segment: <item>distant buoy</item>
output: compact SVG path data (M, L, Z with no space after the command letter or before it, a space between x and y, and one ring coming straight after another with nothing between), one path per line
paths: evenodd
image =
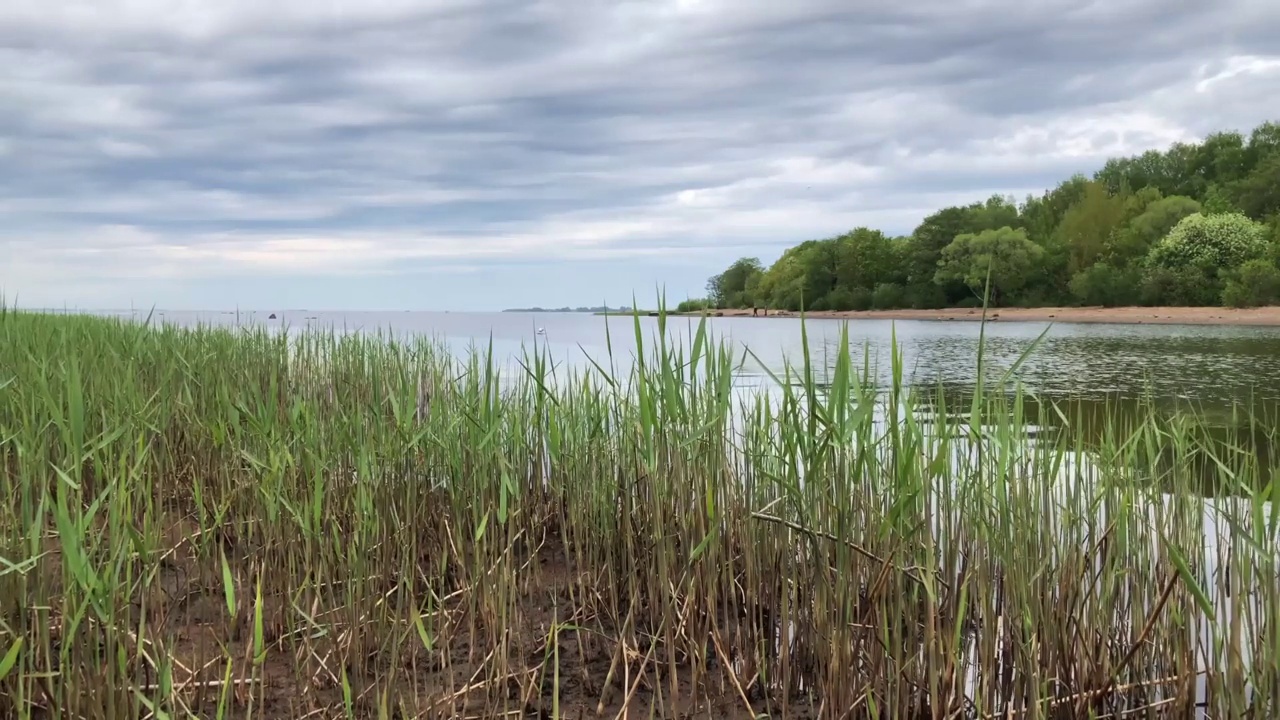
M272 313L273 314L270 314L268 319L273 319L271 320L277 319L277 318L276 314Z

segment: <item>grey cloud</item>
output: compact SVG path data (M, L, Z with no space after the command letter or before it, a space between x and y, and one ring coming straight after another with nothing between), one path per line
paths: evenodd
M0 62L13 69L0 83L0 206L8 225L0 246L12 258L19 240L47 248L22 260L33 273L56 279L59 262L84 276L107 270L70 252L100 228L136 227L148 240L94 253L129 268L175 262L146 255L157 247L187 247L218 272L287 272L289 252L314 269L339 271L357 250L395 270L426 256L471 263L622 258L687 247L712 267L743 247L767 255L799 240L864 224L903 233L934 207L1002 193L1023 197L1118 153L1136 152L1226 127L1246 128L1265 119L1280 78L1273 41L1280 28L1280 9L1260 0L1228 0L1213 6L1188 0L890 2L674 0L665 3L478 0L330 3L331 12L299 0L277 3L244 0L181 6L105 0L94 5L16 0L0 9ZM301 251L297 238L314 238L317 253Z

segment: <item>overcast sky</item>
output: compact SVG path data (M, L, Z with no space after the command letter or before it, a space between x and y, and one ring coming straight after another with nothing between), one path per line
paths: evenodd
M3 0L0 20L0 289L22 306L369 309L488 309L647 301L661 284L673 301L702 293L706 277L743 254L771 262L788 245L864 225L903 234L938 206L1041 191L1075 172L1092 172L1106 159L1280 117L1280 3L1270 0L508 0Z

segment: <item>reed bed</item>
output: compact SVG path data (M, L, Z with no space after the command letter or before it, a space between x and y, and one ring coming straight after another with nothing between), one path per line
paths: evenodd
M18 718L327 718L668 717L881 718L1280 717L1280 589L1277 585L1275 485L1270 468L1208 431L1196 414L1131 416L1087 437L1053 402L1028 403L1025 392L998 377L958 407L940 393L908 387L895 354L892 383L875 388L845 341L821 374L808 356L778 377L777 392L740 397L732 385L737 358L701 326L685 337L646 337L636 319L637 358L567 373L533 350L513 372L482 350L461 361L436 344L369 335L159 327L110 319L0 311L0 714ZM1206 497L1192 457L1209 458L1220 493ZM1275 435L1249 415L1239 426Z

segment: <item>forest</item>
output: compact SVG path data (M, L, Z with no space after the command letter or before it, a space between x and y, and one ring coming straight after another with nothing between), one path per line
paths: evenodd
M851 310L980 306L1033 307L1064 305L1111 306L1214 306L1250 307L1280 303L1280 123L1267 122L1248 133L1218 131L1198 143L1184 143L1126 158L1112 158L1091 177L1076 175L1040 195L1021 200L997 195L965 206L943 208L924 218L909 236L893 236L863 226L832 238L808 240L790 248L767 268L755 257L742 257L708 281L706 299L686 301L681 309L754 307L791 310Z

